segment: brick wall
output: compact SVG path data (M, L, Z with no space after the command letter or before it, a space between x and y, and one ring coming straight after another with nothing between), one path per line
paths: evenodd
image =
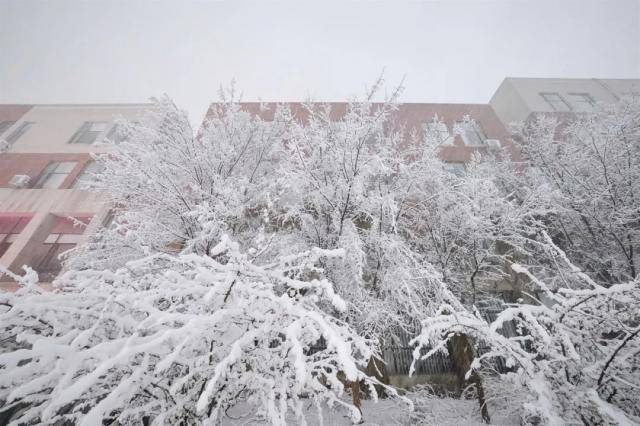
M487 139L498 139L514 161L520 161L519 153L514 145L509 133L489 104L445 104L423 103L405 103L400 105L392 117L392 122L399 128L404 129L407 135L413 133L422 136L423 126L432 120L435 115L447 125L449 132L453 134L455 121L461 121L466 114L479 123ZM242 108L247 111L259 115L265 120L269 121L273 119L277 105L288 106L296 118L302 123L306 122L308 116L305 106L300 103L272 103L262 104L267 109L261 109L261 104L255 102L241 103ZM456 135L452 145L443 147L440 153L442 160L449 162L468 162L474 152L486 152L487 147L477 147L465 146L461 136ZM345 115L348 104L341 101L341 103L327 103L331 108L331 117L336 120ZM211 117L214 109L219 105L214 103L210 106L207 117Z

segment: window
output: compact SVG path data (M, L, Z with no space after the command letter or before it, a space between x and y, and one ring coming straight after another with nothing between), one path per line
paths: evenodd
M39 178L33 188L59 188L76 165L78 162L53 162L49 163L42 174Z
M87 189L93 179L93 175L100 172L102 169L102 165L93 161L86 165L84 169L74 183L72 187L75 189Z
M91 144L97 141L100 135L106 130L107 126L107 122L84 122L80 128L76 132L71 139L69 143L84 144Z
M587 112L592 110L595 104L594 99L587 93L569 93L568 98L574 110L580 112Z
M109 130L105 138L106 139L111 142L115 143L119 143L121 140L121 133L122 133L117 124L114 124Z
M540 93L540 95L554 111L571 111L570 105L557 93Z
M137 121L121 121L120 124L116 123L111 126L105 137L106 140L113 143L118 144L128 139L131 134L132 128L138 127L140 123Z
M465 172L465 167L464 163L460 162L445 162L444 165L445 170L450 173L457 176L463 176Z
M61 256L65 252L75 247L81 236L77 235L57 234L50 234L39 249L33 263L34 269L37 273L41 282L50 282L59 274L63 267Z
M30 122L26 121L19 125L17 129L16 129L6 137L6 141L10 144L14 143L25 133L33 126L34 122Z
M87 224L91 221L91 216L70 218L64 217L58 217L57 220L50 233L41 245L35 248L32 264L39 277L40 282L50 282L61 272L63 265L63 260L61 257L64 253L73 248L83 240L83 235Z
M13 121L4 121L0 122L0 134L4 133L7 129L11 127L15 122Z
M440 144L444 145L448 145L452 144L453 140L450 133L446 123L438 120L437 116L434 116L433 120L427 123L426 127L427 137L431 138L436 141Z
M470 146L481 146L485 144L486 137L484 133L478 124L473 120L467 117L462 121L456 121L456 132L462 136L463 141L465 145Z
M11 245L26 226L30 220L30 217L0 217L0 258L4 255Z

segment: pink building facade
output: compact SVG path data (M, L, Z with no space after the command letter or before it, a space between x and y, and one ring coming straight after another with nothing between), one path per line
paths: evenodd
M14 273L22 273L22 265L28 265L38 272L41 283L46 287L60 272L63 267L60 255L84 241L87 235L101 226L109 210L109 202L103 195L83 189L83 181L96 167L90 154L104 152L106 147L100 144L115 131L115 119L122 118L135 119L148 105L0 105L0 265ZM8 274L0 275L0 290L14 290L17 286Z
M0 238L0 265L15 273L22 273L22 265L28 265L38 272L42 285L47 286L64 267L59 255L85 241L87 235L103 225L110 208L108 199L102 194L85 190L82 186L83 179L95 169L91 154L105 152L107 146L100 144L115 131L116 118L135 119L149 107L148 103L132 105L0 105ZM436 116L440 122L437 129L444 137L440 155L451 167L452 172L461 172L473 153L503 148L514 158L519 157L507 131L490 106L479 104L401 104L391 122L420 137ZM273 117L274 105L261 112L259 103L242 103L243 108L260 114L267 120ZM10 291L16 288L15 282L6 274L0 277L0 290ZM332 103L332 112L337 118L345 113L347 103ZM300 103L291 103L290 107L297 117L304 121L304 109ZM475 123L470 128L464 117L472 117Z

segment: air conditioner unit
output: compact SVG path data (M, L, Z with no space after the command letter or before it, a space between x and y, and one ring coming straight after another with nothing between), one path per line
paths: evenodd
M14 175L10 181L9 186L16 189L23 188L27 188L30 182L30 176L26 175Z
M488 139L487 138L486 143L490 151L497 151L501 149L501 144L500 140L496 139Z

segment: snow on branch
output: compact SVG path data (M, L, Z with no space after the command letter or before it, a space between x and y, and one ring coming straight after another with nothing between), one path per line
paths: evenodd
M158 423L199 422L221 418L227 409L242 401L257 408L257 414L274 424L284 424L289 411L301 415L304 401L337 402L344 391L344 380L355 381L368 379L361 371L372 354L369 342L355 334L349 326L325 313L318 305L326 301L342 308L343 303L326 280L305 280L305 265L315 263L325 255L340 255L320 250L289 257L265 267L251 263L230 239L224 238L214 252L226 254L226 261L221 263L207 256L158 254L130 262L116 271L70 271L57 282L65 291L6 295L2 303L11 307L0 315L2 338L13 336L23 349L0 354L0 399L5 401L3 412L15 408L20 411L13 421L50 423L66 420L88 425L105 418L125 423L145 419ZM315 347L322 337L326 342L326 348Z
M530 416L544 419L550 424L564 424L568 422L634 424L640 419L638 392L640 385L640 309L640 279L607 287L598 285L569 261L561 250L543 236L572 273L573 288L563 288L553 291L521 265L512 265L514 271L526 275L535 289L547 296L532 304L510 303L492 322L488 322L475 312L462 308L443 305L438 314L423 321L421 334L415 339L414 360L430 356L437 351L446 350L451 339L457 335L466 335L477 343L475 359L467 376L496 358L502 358L518 381L537 397L537 401L526 406ZM507 322L514 324L517 331L516 335L509 336L501 331ZM424 355L420 355L422 348L433 348ZM480 345L489 347L484 351L477 350Z

